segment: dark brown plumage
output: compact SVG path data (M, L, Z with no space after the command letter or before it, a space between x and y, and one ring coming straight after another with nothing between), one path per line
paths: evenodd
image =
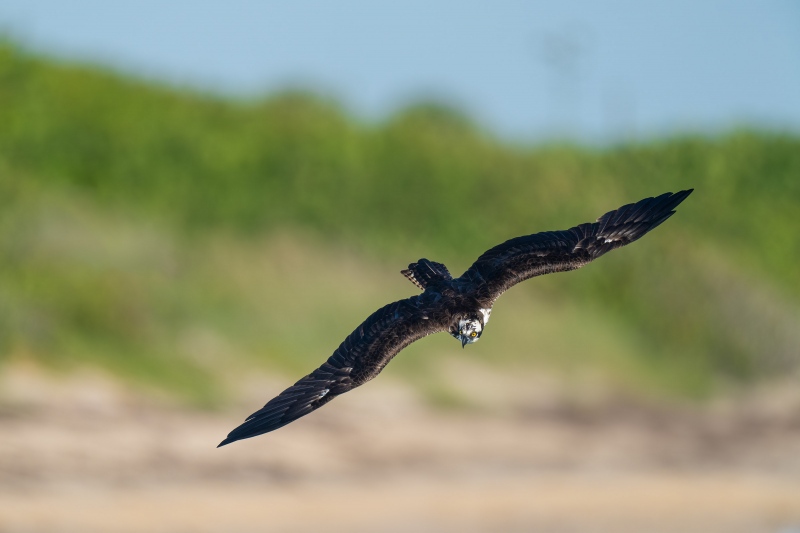
M446 266L423 258L401 272L424 293L386 305L371 315L347 337L322 366L281 393L230 433L220 446L275 430L321 407L337 396L363 384L378 375L394 356L411 343L430 334L444 331L461 340L462 346L480 339L494 303L501 294L517 283L538 275L577 269L608 252L637 240L674 214L674 210L693 190L669 193L627 205L605 214L595 222L578 225L568 230L544 232L511 239L487 251L459 278L452 278Z

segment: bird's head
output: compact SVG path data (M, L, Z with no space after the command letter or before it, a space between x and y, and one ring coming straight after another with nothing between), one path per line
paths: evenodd
M462 348L467 344L475 343L481 337L483 329L482 321L476 318L465 317L467 318L459 318L456 331L451 333L456 339L460 340L462 344Z

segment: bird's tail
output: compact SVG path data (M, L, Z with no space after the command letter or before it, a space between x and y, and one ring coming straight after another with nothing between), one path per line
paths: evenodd
M406 270L402 270L401 273L419 288L424 291L428 285L437 282L451 280L452 277L445 265L422 258L415 263L410 264Z

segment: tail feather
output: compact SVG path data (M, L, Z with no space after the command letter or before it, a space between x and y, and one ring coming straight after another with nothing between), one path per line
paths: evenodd
M419 288L424 291L428 285L441 281L451 280L453 278L445 265L422 258L415 263L410 264L406 270L402 270L401 273Z

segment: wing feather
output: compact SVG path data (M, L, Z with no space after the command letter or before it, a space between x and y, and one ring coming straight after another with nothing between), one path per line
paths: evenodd
M477 299L489 308L501 294L517 283L538 275L576 269L614 249L624 246L640 238L674 214L673 209L693 191L689 189L675 193L666 193L654 198L647 198L635 203L623 206L600 217L593 223L583 223L568 230L543 232L511 239L485 252L461 277L474 283Z
M249 416L243 424L233 430L218 446L263 434L284 426L321 407L336 397L357 387L377 376L393 357L409 344L432 333L447 330L447 323L438 308L436 300L425 294L388 304L372 314L345 339L325 363L271 400L262 408Z

